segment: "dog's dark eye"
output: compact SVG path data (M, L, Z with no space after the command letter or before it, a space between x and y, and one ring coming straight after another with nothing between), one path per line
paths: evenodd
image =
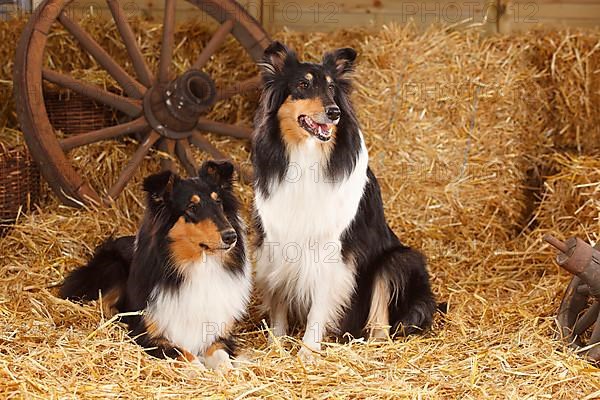
M306 81L300 81L298 84L298 88L301 89L307 89L309 87L309 83Z
M332 91L333 91L335 87L334 86L331 82L328 86L328 89Z

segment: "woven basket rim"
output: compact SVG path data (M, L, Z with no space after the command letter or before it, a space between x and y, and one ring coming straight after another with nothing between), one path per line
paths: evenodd
M9 156L20 153L30 154L30 153L26 145L22 144L19 144L15 146L8 145L2 142L0 142L0 154L4 156Z

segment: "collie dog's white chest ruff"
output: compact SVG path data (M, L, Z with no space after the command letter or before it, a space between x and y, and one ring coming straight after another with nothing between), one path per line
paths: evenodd
M261 287L282 300L287 301L301 313L305 313L311 305L319 300L318 287L329 286L338 293L335 303L340 306L346 304L354 288L354 265L347 265L342 258L341 236L355 218L367 181L368 154L361 134L361 148L354 170L338 181L333 181L326 176L327 161L315 140L308 140L300 146L290 151L288 173L282 182L272 182L269 187L269 194L266 198L257 190L255 196L255 205L265 234L263 244L257 251L257 281Z
M251 291L251 275L250 266L247 261L243 273L233 273L226 270L218 256L205 256L202 261L194 262L186 267L187 275L184 281L178 289L172 289L164 287L154 289L147 310L152 321L156 323L161 334L175 344L198 356L202 356L205 350L219 338L228 337L233 323L245 314Z

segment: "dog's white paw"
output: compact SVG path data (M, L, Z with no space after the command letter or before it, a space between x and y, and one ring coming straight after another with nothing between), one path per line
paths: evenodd
M304 363L312 364L316 362L318 358L320 349L320 346L313 346L309 347L305 345L303 345L303 347L299 350L298 354L297 354L301 361Z
M192 366L197 369L201 371L206 371L207 369L205 365L197 358L195 358L191 363Z
M279 343L279 340L287 335L287 329L286 325L280 324L276 324L269 330L268 339L268 344L270 345L274 343Z
M188 379L196 379L202 376L203 372L207 371L206 367L199 359L195 358L194 359L179 365L177 369L184 376Z
M210 355L205 357L205 363L208 368L215 370L223 371L227 371L233 368L232 360L229 355L224 349L219 349L215 351Z
M228 371L234 368L234 366L231 359L230 358L226 358L228 359L223 360L217 365L216 369L223 372Z

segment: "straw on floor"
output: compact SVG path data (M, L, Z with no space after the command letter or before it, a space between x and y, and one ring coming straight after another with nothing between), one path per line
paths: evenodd
M61 206L52 196L31 215L22 215L12 231L0 241L0 393L2 397L120 397L327 398L595 398L600 396L600 370L580 359L559 341L554 316L569 276L553 264L550 249L541 241L542 233L579 234L591 240L598 236L598 193L600 186L595 150L565 134L575 126L587 126L585 104L597 106L591 99L564 108L557 96L581 85L581 79L598 89L598 75L572 73L568 82L557 75L588 61L599 46L594 33L575 33L597 43L583 53L574 50L573 32L483 38L474 30L459 32L437 27L422 33L411 27L390 26L374 32L357 29L326 34L280 32L274 36L296 48L303 59L318 61L324 50L353 45L359 51L354 102L371 156L371 164L380 181L390 225L406 243L419 248L428 256L435 294L450 308L446 316L438 315L432 330L423 336L379 343L328 344L315 364L303 364L295 355L298 338L287 338L268 344L269 331L254 307L238 331L243 355L238 368L226 374L196 371L193 367L150 358L127 337L125 330L104 317L96 303L83 306L56 298L57 286L71 269L82 263L105 236L133 233L142 210L139 179L158 168L155 153L136 176L136 181L111 208L75 210ZM107 187L134 148L127 140L84 147L74 154L91 182ZM60 68L70 62L78 75L100 84L111 84L102 70L78 54L77 46L65 35L57 34L47 56ZM208 67L223 80L231 73L249 75L256 71L231 41ZM181 27L176 65L183 65L209 36L206 30L190 24ZM210 117L249 122L257 99L237 97ZM249 159L246 142L211 136L215 144L241 162ZM157 54L159 31L151 22L139 21L145 55ZM115 46L113 26L91 23L85 25L106 47ZM549 48L543 44L552 37L570 43L568 49L581 55L573 60L563 54L566 45ZM565 142L571 150L583 146L590 156L556 153ZM251 205L251 187L239 184L237 188L245 206ZM3 67L0 90L10 92L10 66ZM10 36L19 22L0 25L0 35ZM14 115L8 110L1 121L13 129ZM0 54L12 54L4 40Z

